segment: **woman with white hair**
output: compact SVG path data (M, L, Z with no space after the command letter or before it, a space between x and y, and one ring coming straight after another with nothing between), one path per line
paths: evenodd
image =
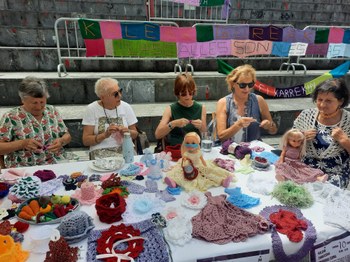
M53 164L62 159L63 147L71 141L71 137L65 124L58 111L51 105L46 104L49 95L47 86L44 80L34 77L26 77L21 83L19 87L19 95L23 105L14 108L3 115L0 121L0 155L5 157L3 166L7 168L14 167Z
M95 84L95 92L100 100L95 101L88 105L82 122L83 126L83 142L85 146L90 146L90 158L93 159L114 156L122 152L122 140L124 132L129 132L132 139L136 138L138 134L136 127L137 119L133 110L129 104L121 100L122 96L122 89L120 88L117 80L110 78L100 78Z

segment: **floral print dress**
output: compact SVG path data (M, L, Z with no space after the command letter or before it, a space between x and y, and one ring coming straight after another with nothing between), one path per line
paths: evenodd
M0 121L0 141L9 142L31 138L36 140L42 144L44 148L36 150L35 152L22 149L11 153L5 156L5 165L7 168L14 167L53 164L62 158L63 149L55 153L50 152L46 150L46 147L50 145L54 140L63 136L68 130L57 110L52 105L46 105L41 122L40 124L35 117L21 107L17 107L4 114Z

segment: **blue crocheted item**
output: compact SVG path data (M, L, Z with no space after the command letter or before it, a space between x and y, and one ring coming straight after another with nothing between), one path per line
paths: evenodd
M260 153L254 152L253 150L252 155L251 159L252 158L253 159L257 156L263 157L267 159L270 163L271 164L275 164L275 163L279 158L279 156L271 152L265 151L264 151Z
M139 229L141 232L141 236L145 238L143 251L135 258L135 262L151 261L164 262L169 262L169 255L166 243L162 237L160 229L154 224L149 220L145 220L138 223L131 224L135 229ZM104 230L92 230L88 238L88 242L87 261L92 262L103 261L96 259L97 252L96 250L97 244L97 240L100 238L101 234ZM127 243L121 243L118 247L119 250L123 250L127 247Z
M176 200L176 198L170 194L167 190L161 190L163 191L158 191L156 194L157 198L158 197L165 202L171 202Z
M178 186L174 188L172 188L168 186L166 189L171 195L180 195L181 191L182 191L181 187Z
M241 193L241 188L239 187L235 187L237 188L225 188L225 193L229 194L229 197L226 198L227 201L236 206L242 208L246 209L259 205L260 201L260 199L258 198L252 197L248 195L244 194Z
M89 176L89 181L91 182L100 181L101 175L99 174L93 174Z
M148 181L147 179L145 183L146 187L145 192L151 193L155 193L158 192L158 186L156 181L148 179Z
M140 173L141 168L139 168L141 167L137 165L130 163L132 164L130 164L125 168L119 171L119 175L130 176L134 176Z
M145 187L141 185L134 183L134 182L122 180L121 183L121 185L126 186L128 190L129 193L134 194L143 194L144 190L145 192Z
M146 199L139 199L134 202L133 209L136 213L142 213L140 214L146 213L152 209L153 207L153 202Z

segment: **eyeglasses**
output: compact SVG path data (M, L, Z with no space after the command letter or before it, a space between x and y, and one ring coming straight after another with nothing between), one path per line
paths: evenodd
M122 94L122 90L124 89L121 88L117 91L116 91L109 96L114 96L115 98Z
M247 87L248 86L250 88L254 87L255 83L254 80L253 82L247 83L240 83L236 82L236 84L241 88L239 89L243 89Z

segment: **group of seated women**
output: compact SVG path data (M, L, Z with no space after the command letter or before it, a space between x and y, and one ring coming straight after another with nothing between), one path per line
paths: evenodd
M71 141L71 137L65 124L58 111L52 106L46 103L49 96L47 85L43 80L33 77L27 77L20 83L19 92L22 105L12 109L2 116L0 122L0 155L2 159L2 166L6 168L24 166L42 165L55 163L62 158L63 147ZM294 127L302 132L306 141L306 151L303 157L303 162L312 167L320 169L327 174L328 181L342 188L347 188L350 177L350 113L344 109L349 103L349 93L344 81L340 79L330 79L320 84L316 87L312 97L316 105L315 109L307 109L301 112L294 122ZM270 134L277 134L278 128L272 118L267 103L263 97L252 92L256 79L255 69L249 65L243 65L234 69L226 78L229 94L217 101L216 118L216 130L219 140L224 141L230 139L237 143L261 140L261 130L263 129ZM137 118L131 106L122 100L122 90L119 86L117 80L110 78L101 78L95 84L95 93L99 99L88 105L82 121L83 127L83 144L90 147L90 159L115 155L121 152L124 132L129 132L133 140L138 136L137 125ZM205 105L199 103L193 99L197 91L195 82L190 74L182 73L175 78L174 91L177 101L166 108L154 135L158 139L167 138L167 144L172 145L181 144L186 133L195 132L199 135L206 130L207 126L206 120L207 116Z

